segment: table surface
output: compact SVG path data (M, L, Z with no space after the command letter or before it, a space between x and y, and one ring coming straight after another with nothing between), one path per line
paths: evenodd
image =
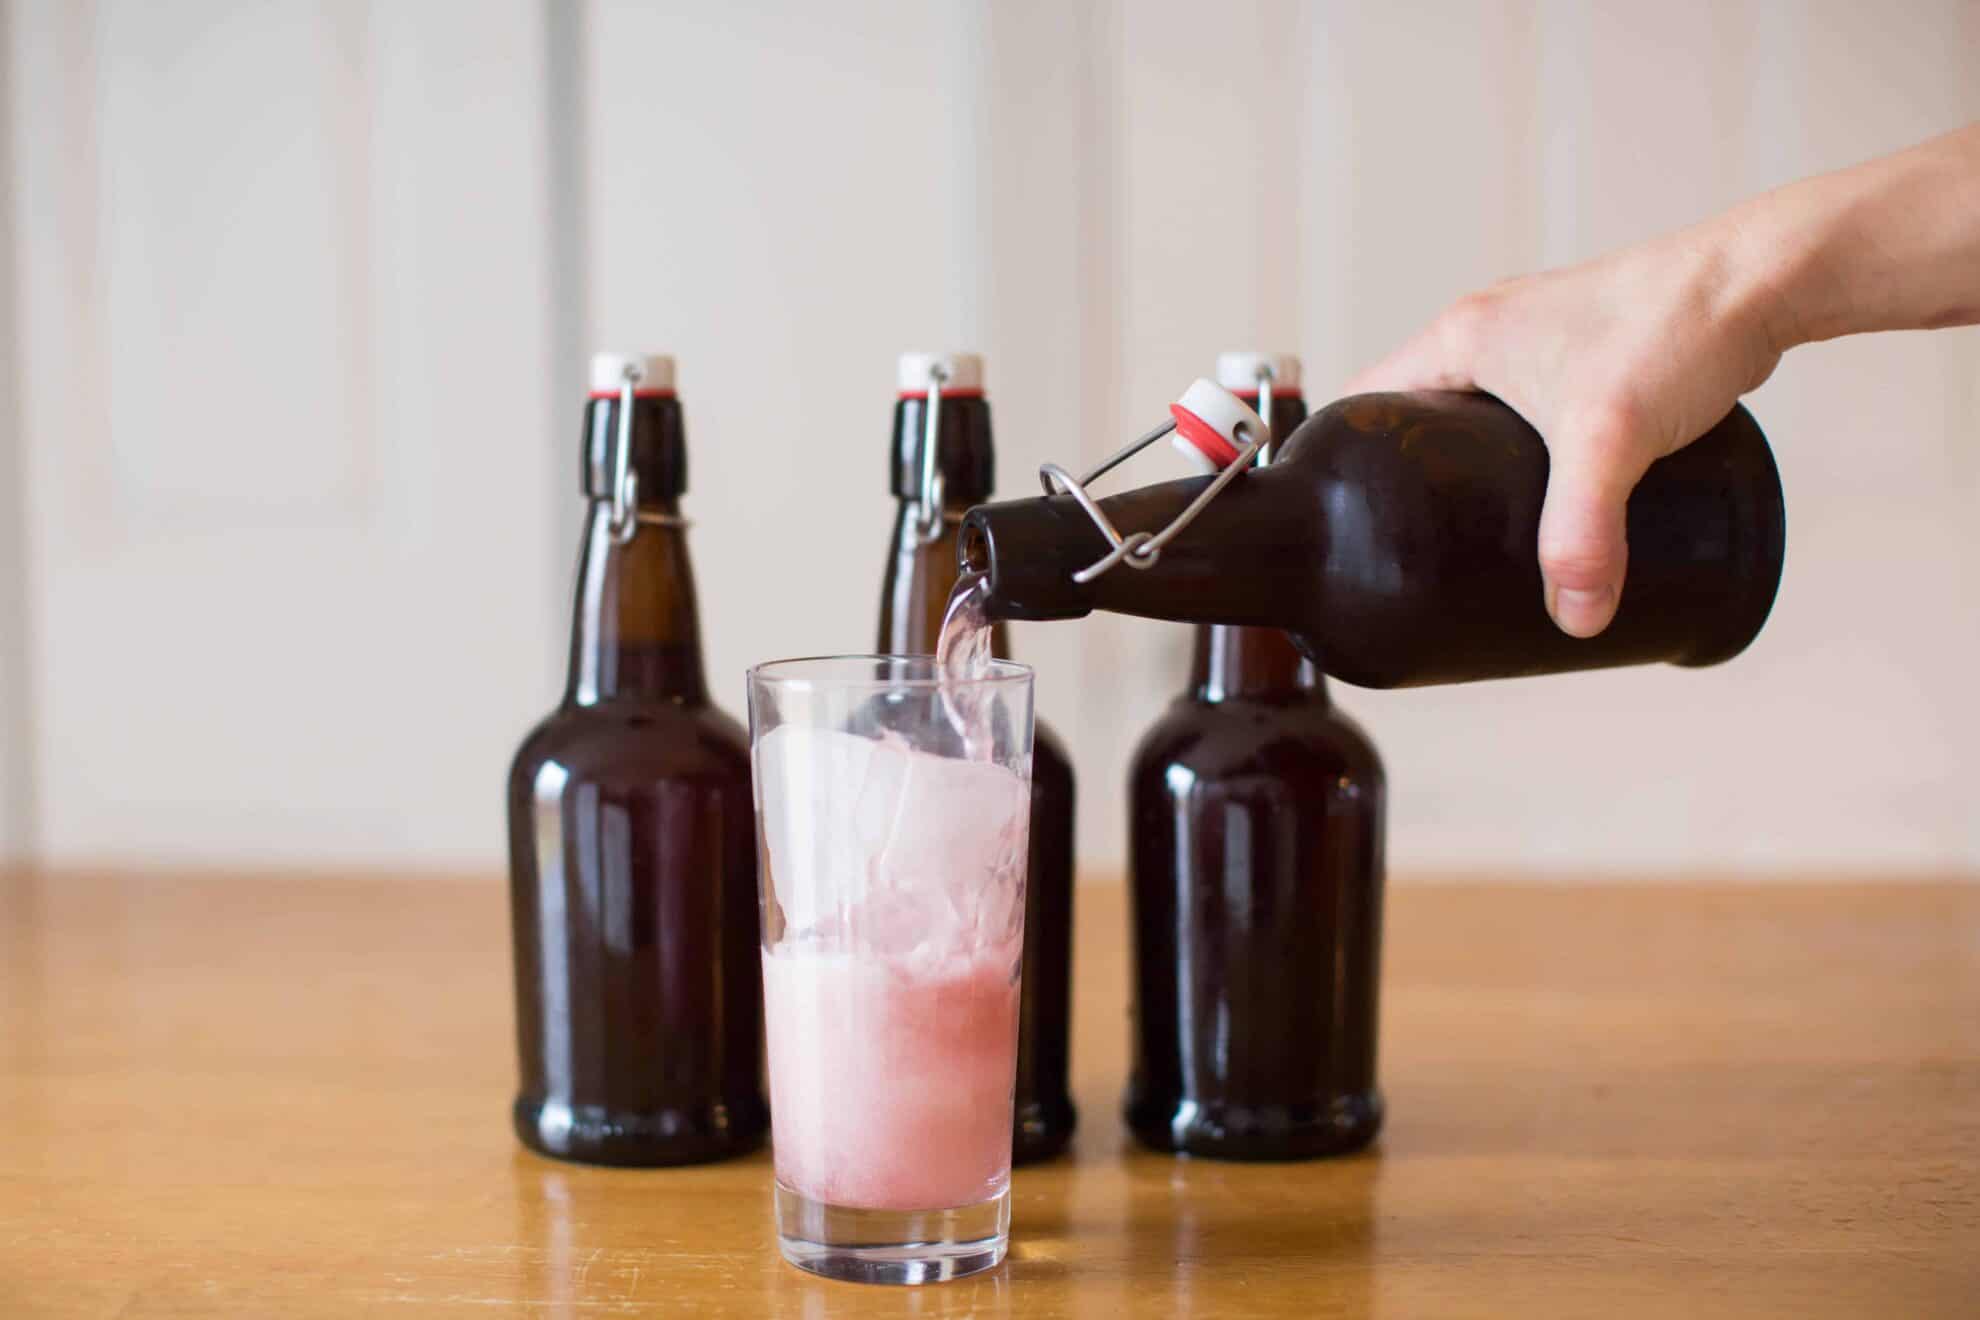
M689 1170L619 1171L561 1165L521 1151L506 1126L513 1072L504 889L487 879L11 873L0 885L0 1316L531 1314L1241 1316L1980 1315L1980 884L1395 885L1390 893L1381 1070L1390 1124L1370 1155L1289 1166L1178 1160L1132 1149L1116 1114L1125 1060L1124 896L1117 884L1079 893L1075 1091L1084 1119L1072 1157L1016 1175L1013 1258L979 1279L913 1290L820 1282L780 1262L771 1239L767 1156Z

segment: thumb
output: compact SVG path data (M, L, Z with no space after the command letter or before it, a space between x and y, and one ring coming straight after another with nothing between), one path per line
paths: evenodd
M1626 510L1628 496L1641 472L1608 456L1618 452L1615 446L1570 443L1552 447L1550 474L1538 532L1538 556L1545 584L1545 606L1559 628L1577 639L1595 636L1608 626L1620 603L1627 561Z

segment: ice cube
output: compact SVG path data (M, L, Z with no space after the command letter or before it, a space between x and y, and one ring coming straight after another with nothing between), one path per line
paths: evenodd
M937 756L911 750L896 738L876 740L838 731L784 724L758 741L757 760L762 826L772 886L789 928L800 933L822 929L829 921L840 936L875 952L905 953L913 949L960 951L1008 930L1021 889L1029 810L1029 784L1024 777L994 763Z
M808 931L837 909L842 899L854 891L854 878L868 873L873 852L868 843L894 809L881 776L869 776L869 766L880 745L874 740L834 730L785 723L758 739L755 747L758 808L772 888L789 928Z
M1014 828L1028 815L1029 786L1017 775L995 763L911 753L903 761L904 777L896 798L896 809L876 856L883 871L897 884L934 884L944 875L973 878L986 876L1008 857Z
M915 753L905 757L896 811L875 854L866 942L894 953L920 952L937 960L1003 940L1015 929L1015 905L1021 900L1029 813L1029 786L1024 778L993 763Z

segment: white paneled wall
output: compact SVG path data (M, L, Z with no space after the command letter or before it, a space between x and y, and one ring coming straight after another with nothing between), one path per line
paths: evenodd
M886 477L895 354L904 347L982 343L986 286L981 215L981 19L974 9L909 0L846 9L787 0L720 7L601 3L590 7L585 42L588 326L595 342L660 348L676 353L690 449L689 493L711 684L719 702L740 709L745 665L771 656L871 649L891 504ZM993 360L991 388L1010 379Z
M28 671L29 635L26 623L27 544L24 532L16 354L0 347L0 861L30 851L33 845L33 760L28 719L32 698ZM11 100L0 96L0 346L16 344L13 259L13 173L9 167ZM0 0L0 51L4 51L11 17L7 0Z
M549 579L564 571L551 546L548 362L543 10L525 3L55 3L16 4L8 83L12 95L16 356L23 433L37 835L54 858L483 862L497 856L502 761L548 685Z
M1889 149L1980 114L1980 8L1968 3L1359 3L988 0L736 3L12 0L7 78L9 256L0 266L0 519L0 850L32 833L53 857L494 863L501 855L498 784L509 747L557 685L575 521L578 359L590 344L669 350L679 355L710 681L732 710L752 660L870 646L888 518L885 457L894 354L907 347L980 347L989 354L1003 494L1029 494L1039 461L1097 457L1143 426L1224 347L1301 351L1316 400L1466 287L1658 232L1778 182ZM1980 865L1980 334L1852 340L1793 354L1753 406L1777 441L1791 504L1788 576L1774 621L1749 655L1722 670L1608 673L1436 691L1340 694L1377 737L1391 769L1393 854L1403 867L1947 867ZM1100 617L1018 632L1081 773L1083 856L1119 860L1125 758L1187 666L1186 629Z

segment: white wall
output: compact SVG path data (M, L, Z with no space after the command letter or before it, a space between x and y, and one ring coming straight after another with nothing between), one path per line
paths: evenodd
M29 632L26 616L26 543L22 523L22 491L15 353L0 350L0 863L33 849L33 759L29 742L30 685L28 676ZM0 96L0 345L16 344L11 198L13 174L8 165L10 103ZM11 17L9 0L0 0L0 50L4 50Z
M37 836L55 859L485 862L498 855L502 762L549 687L552 580L565 572L545 491L569 466L550 431L567 413L551 406L544 11L532 3L64 3L17 4L9 69L14 155L15 365L21 390Z
M905 347L978 346L989 354L1003 494L1029 493L1039 461L1096 457L1145 424L1223 347L1301 351L1318 397L1466 287L1656 232L1774 183L1891 148L1980 114L1980 9L1952 0L1907 4L1245 4L992 2L362 4L15 0L10 58L12 349L24 470L10 478L1 419L0 606L17 590L34 627L17 655L0 643L0 722L0 769L0 846L30 828L50 856L492 864L501 856L498 783L509 746L555 694L571 565L579 356L590 344L671 350L680 358L711 682L732 710L754 659L869 646L889 507L883 474L893 355ZM1776 440L1790 494L1789 566L1774 622L1738 664L1343 697L1386 753L1400 867L1980 867L1980 518L1980 335L1966 331L1849 342L1796 353L1752 404ZM1187 630L1100 618L1020 630L1020 654L1041 666L1041 708L1072 741L1083 782L1082 855L1098 864L1121 856L1120 784L1133 739L1183 679Z

